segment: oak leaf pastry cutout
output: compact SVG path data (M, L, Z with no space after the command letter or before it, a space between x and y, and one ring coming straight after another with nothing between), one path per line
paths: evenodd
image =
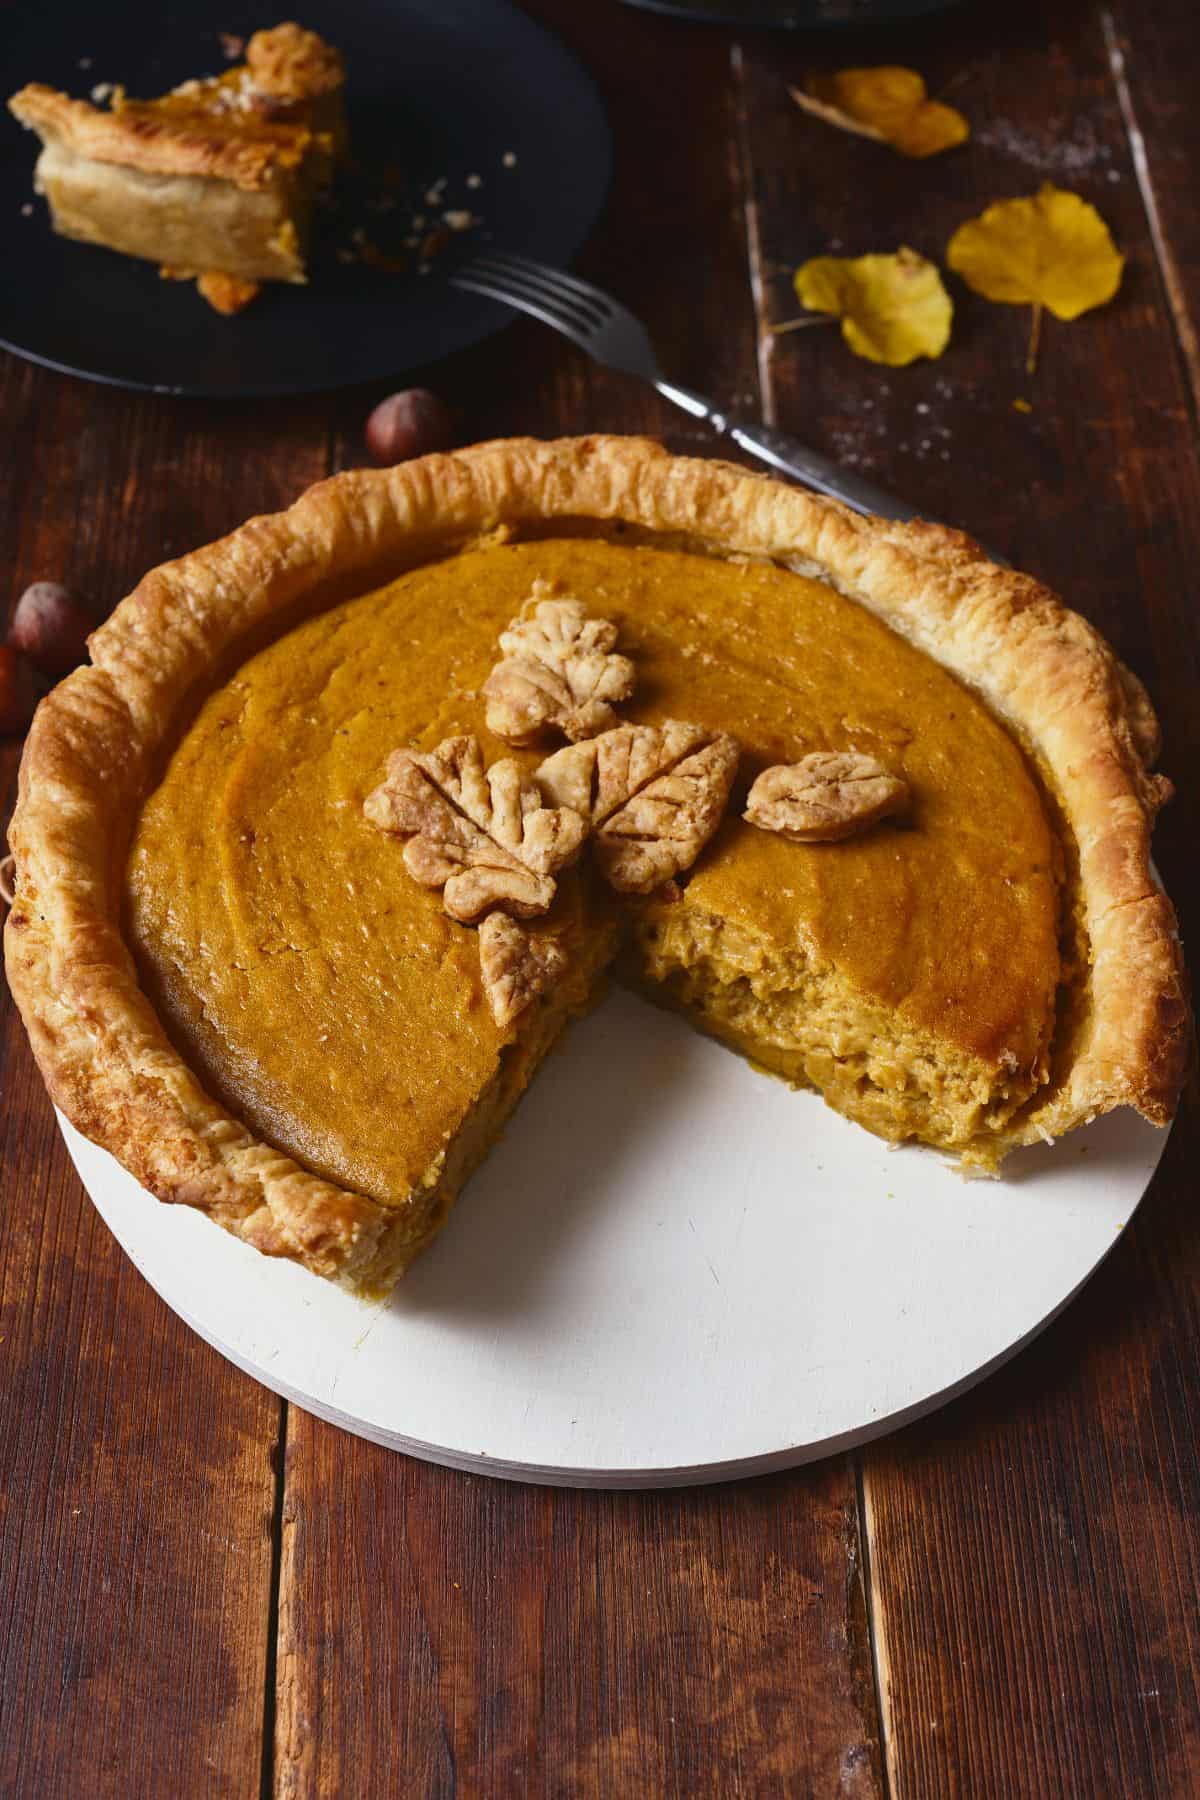
M532 1002L556 983L566 971L568 956L556 938L543 935L535 936L505 912L492 912L482 920L478 933L481 977L494 1022L502 1028L521 1014Z
M502 657L484 684L488 728L511 744L523 746L535 742L554 727L573 742L591 738L617 722L612 703L629 699L635 685L635 669L629 658L614 652L618 628L609 621L589 615L585 606L575 598L538 598L548 591L548 583L536 582L533 589L534 607L531 615L514 619L499 640Z
M597 863L606 880L617 892L646 895L692 866L716 830L725 811L740 753L733 737L682 721L668 720L660 726L623 725L589 741L564 748L544 761L537 772L538 785L549 803L575 811L591 821Z
M751 787L743 816L751 824L797 842L829 842L842 840L909 806L909 785L873 757L856 751L818 752L808 754L792 764L772 766L759 775Z
M362 810L369 821L383 831L407 837L403 858L409 873L422 885L442 888L445 911L461 923L473 923L495 906L523 918L547 912L557 888L553 876L576 857L587 834L587 823L575 812L546 806L538 789L514 758L504 758L485 770L480 744L473 735L448 738L427 754L401 748L390 755L385 780L367 796Z

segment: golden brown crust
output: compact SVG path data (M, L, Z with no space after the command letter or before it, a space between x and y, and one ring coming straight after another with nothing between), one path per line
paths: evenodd
M254 87L258 92L286 100L313 99L339 89L344 83L344 70L340 54L316 34L292 22L284 22L276 27L256 32L250 39L246 52L246 64Z
M203 112L158 111L155 103L124 102L110 111L34 82L19 90L7 103L17 119L48 143L55 142L90 160L124 166L150 175L199 177L224 180L245 191L259 191L271 185L283 173L300 165L315 139L306 126L256 121L253 132L231 132L207 120Z
M310 606L366 589L404 566L502 525L549 519L619 522L714 550L768 557L830 581L955 672L1009 722L1036 760L1077 852L1079 900L1090 965L1066 1068L1021 1121L1015 1141L1057 1134L1109 1108L1128 1103L1159 1124L1171 1117L1188 1045L1188 1013L1174 913L1149 871L1150 825L1168 786L1146 766L1155 733L1146 699L1093 629L1031 578L996 568L969 539L941 527L864 519L825 499L717 462L674 458L646 440L598 437L550 443L510 440L375 471L353 471L312 488L288 512L252 520L231 536L150 573L89 641L94 666L74 672L41 703L27 742L10 840L20 877L5 936L9 979L54 1100L79 1128L112 1151L159 1197L197 1206L256 1247L352 1283L373 1258L394 1213L311 1175L259 1142L208 1097L169 1043L138 982L119 918L127 840L178 713L219 667Z

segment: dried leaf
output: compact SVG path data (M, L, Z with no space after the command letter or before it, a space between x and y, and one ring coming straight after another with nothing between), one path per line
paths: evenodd
M496 905L522 918L547 912L555 893L554 875L575 858L587 834L587 821L569 809L550 809L516 760L506 757L485 770L480 745L472 735L447 738L430 754L401 749L390 756L384 781L364 801L364 815L380 829L407 838L403 858L409 874L422 885L442 888L445 911L460 922L472 923Z
M840 317L845 342L859 356L892 366L903 366L922 356L939 357L949 341L953 306L936 267L913 250L902 248L893 254L876 254L855 258L820 257L809 260L796 271L793 284L803 306Z
M959 227L947 246L947 262L973 290L993 301L1034 307L1027 367L1032 373L1043 306L1061 320L1073 320L1084 312L1110 301L1119 288L1124 262L1102 217L1092 205L1075 194L1045 183L1037 195L994 203L979 217Z
M810 77L806 90L790 88L791 96L802 109L836 127L887 143L906 157L923 158L962 144L969 136L969 123L957 109L928 98L925 81L916 71L896 66L867 67Z

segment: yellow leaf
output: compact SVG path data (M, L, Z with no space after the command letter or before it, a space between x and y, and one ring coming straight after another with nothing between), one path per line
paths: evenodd
M911 249L903 248L893 254L873 254L854 259L830 257L813 258L796 271L793 284L802 306L841 318L844 341L858 356L893 366L903 366L921 356L940 357L949 340L953 308L936 267Z
M906 156L917 158L929 156L964 142L970 134L967 119L956 109L928 98L925 80L916 72L896 65L871 68L856 68L810 78L806 89L790 88L791 96L802 109L836 127L885 142Z
M1034 309L1027 366L1032 370L1042 307L1067 321L1110 300L1119 288L1124 262L1102 217L1090 203L1073 193L1045 184L1036 196L994 203L978 218L958 227L947 248L947 262L977 293L997 302L1031 305Z

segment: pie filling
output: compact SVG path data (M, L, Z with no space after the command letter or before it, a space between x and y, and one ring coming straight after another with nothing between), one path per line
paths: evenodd
M572 1017L586 1012L615 953L617 935L610 922L608 930L602 926L587 939L581 960L572 965L567 976L540 1005L530 1008L519 1020L514 1040L501 1052L498 1065L459 1130L430 1165L421 1183L404 1195L394 1225L384 1233L369 1267L357 1276L356 1285L369 1294L386 1294L397 1279L443 1227L463 1185L501 1135L509 1116L541 1063ZM395 1203L397 1195L385 1193L376 1196Z
M569 1015L584 1009L623 935L631 979L764 1068L821 1092L838 1111L889 1140L915 1139L994 1166L1010 1119L1048 1080L1062 966L1057 845L1034 775L1008 732L952 675L826 584L778 567L584 533L485 543L408 571L385 587L309 619L252 658L202 705L141 812L127 873L128 925L145 985L180 1050L213 1093L258 1135L310 1169L396 1209L372 1285L382 1285L431 1237ZM541 580L615 623L638 680L621 717L640 724L680 718L737 737L742 761L725 820L678 892L644 901L614 899L585 858L560 876L552 912L529 927L552 932L569 956L566 976L508 1026L494 1023L482 991L476 931L446 916L440 896L409 878L397 839L371 827L362 807L396 748L430 749L457 732L477 735L487 763L515 754L532 772L555 742L517 752L488 732L482 693L502 631ZM842 843L792 843L741 818L754 776L820 749L876 756L910 784L912 810Z
M831 966L798 953L782 956L729 921L684 903L638 920L627 965L632 980L648 997L683 1011L698 1026L758 1066L796 1086L814 1089L836 1110L891 1142L913 1140L958 1152L965 1164L994 1168L998 1162L1004 1128L1045 1079L1045 1061L1030 1068L1001 1069L908 1022L902 1013L873 1002Z

